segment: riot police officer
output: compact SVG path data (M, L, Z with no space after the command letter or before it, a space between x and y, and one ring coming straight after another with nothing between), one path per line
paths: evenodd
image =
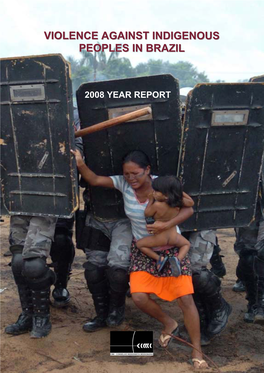
M46 337L51 332L50 313L50 289L51 285L56 284L52 293L54 300L54 305L60 307L67 305L70 299L70 297L67 287L71 266L74 258L74 246L72 240L72 233L74 218L70 219L58 219L54 217L44 217L22 216L15 215L11 217L10 224L10 250L12 254L11 266L15 281L17 285L22 311L16 323L6 327L5 332L9 334L16 335L31 331L31 337L36 338ZM46 259L51 254L55 273L47 266ZM80 125L78 116L78 112L75 108L74 113L74 120L76 129L79 129ZM81 138L77 138L74 145L82 152L82 142Z
M8 334L17 335L31 331L31 338L41 338L47 336L51 331L49 299L51 286L55 281L55 274L47 265L46 260L49 254L55 230L57 218L53 217L43 217L21 216L16 215L11 217L10 226L10 235L9 239L12 256L11 267L18 290L22 311L17 321L13 324L6 327L5 332Z
M59 218L57 222L55 231L54 240L51 247L51 253L50 253L53 264L54 271L56 275L56 281L54 285L55 287L52 292L52 296L54 300L53 305L58 308L67 306L70 300L70 294L67 288L68 281L70 277L72 264L75 256L75 249L72 238L73 234L74 217L69 219ZM78 110L75 106L73 111L74 117L74 127L75 131L80 130L80 122ZM75 147L83 154L83 146L82 137L75 138Z
M210 270L206 268L212 256L214 248L217 245L216 230L202 230L204 231L182 233L184 236L189 239L191 246L189 253L193 272L194 300L200 316L201 338L201 345L207 345L210 343L210 339L222 332L226 325L230 314L232 310L231 306L226 302L221 293L221 280Z
M130 223L127 218L116 219L105 221L101 221L94 216L91 212L88 212L85 219L85 226L80 236L81 244L79 244L85 251L87 260L83 266L85 269L85 277L89 291L91 292L95 308L96 316L83 325L84 332L93 332L107 326L112 327L120 325L124 321L126 295L129 285L128 283L129 279L128 273L132 235ZM86 202L86 206L89 211L89 203L86 197L87 190L83 197Z
M73 234L74 216L70 219L58 219L55 231L54 240L52 243L50 255L53 263L52 265L54 269L56 276L56 281L54 285L54 289L52 292L52 296L54 299L53 305L58 308L67 306L70 300L70 296L69 292L67 288L68 281L70 277L71 272L71 268L75 255L75 248L72 239Z
M240 228L236 230L236 237L235 250L239 255L239 260L237 268L237 276L244 282L246 291L246 298L248 302L247 311L244 316L244 321L250 323L254 322L257 323L264 324L264 198L263 175L262 176L262 182L260 183L258 203L257 204L255 220L249 227Z
M256 247L256 254L254 262L254 269L256 277L257 284L257 288L256 301L254 309L254 322L260 324L264 325L264 217L262 214L262 219L260 223L259 228ZM262 206L262 213L264 211Z

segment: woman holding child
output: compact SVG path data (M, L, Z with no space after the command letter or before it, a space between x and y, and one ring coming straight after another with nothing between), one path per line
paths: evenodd
M150 163L146 154L140 151L131 152L123 159L123 175L106 177L97 175L87 167L78 151L72 151L76 158L78 169L84 179L91 185L118 189L123 195L125 212L131 223L134 240L131 253L130 280L130 287L133 300L139 309L163 323L164 329L159 339L160 347L167 348L172 340L171 334L178 335L178 323L164 312L161 308L149 295L153 293L162 299L169 301L176 299L184 315L184 322L194 348L192 352L192 362L195 368L205 369L208 365L202 358L200 342L200 329L199 316L192 297L193 289L190 263L187 252L189 247L188 241L175 231L177 226L193 214L192 207L194 201L186 194L181 192L175 206L168 204L169 197L158 191L153 193L152 183L155 178L150 173ZM153 236L149 242L140 239L149 237L153 230L151 224L146 225L145 210L148 205L149 212L153 213L154 219L158 221L160 228L157 236ZM155 247L152 255L151 248L153 244L164 247ZM139 249L135 243L140 240L142 244ZM170 246L178 243L178 248ZM180 262L177 258L179 254L180 246ZM179 273L175 273L179 268Z

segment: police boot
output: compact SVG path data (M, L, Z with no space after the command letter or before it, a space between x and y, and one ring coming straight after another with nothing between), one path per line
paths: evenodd
M193 296L195 304L199 314L200 322L201 343L201 346L206 346L210 344L210 340L207 334L208 317L208 313L206 307L206 306L203 302L200 294L195 294L194 292Z
M264 293L263 288L261 292L258 289L257 303L255 304L254 311L254 323L264 325ZM262 286L264 287L264 280Z
M50 299L50 289L51 285L55 283L55 274L49 268L46 263L46 258L40 257L42 258L33 258L24 260L24 274L26 278L28 285L31 290L32 294L33 310L33 324L31 334L31 338L40 338L45 337L51 332L49 297Z
M115 327L120 325L124 321L125 313L125 297L122 293L121 298L119 293L111 292L110 297L110 306L108 316L106 320L107 326L111 327Z
M237 280L233 287L232 288L233 291L236 292L243 292L245 291L245 287L244 282L239 279L237 279Z
M70 277L71 271L70 273L71 267L72 266L68 263L57 263L55 264L54 265L54 269L56 276L56 281L54 285L55 287L53 291L52 290L52 295L54 299L53 305L58 308L65 307L67 306L70 301L70 294L67 288L67 284Z
M96 313L97 316L89 321L83 325L83 330L86 332L94 332L102 328L107 326L106 320L108 313L109 307L109 303L108 284L105 275L105 268L96 266L91 263L87 262L83 265L85 269L85 277L87 282L88 288L92 295L93 300Z
M86 332L93 332L101 329L102 328L107 326L106 321L106 320L108 313L108 306L109 300L108 293L99 293L95 294L92 294L92 296L97 316L89 321L83 325L83 330Z
M254 263L255 251L251 250L243 251L243 249L240 253L239 260L236 270L236 274L238 278L242 280L245 286L246 297L247 302L248 300L247 311L244 316L244 321L251 324L254 320L254 305L256 302L256 276L254 273Z
M18 292L19 294L22 311L22 313L20 314L16 323L10 325L5 328L5 332L8 334L17 335L21 334L26 333L32 329L32 317L33 313L32 296L31 292L27 285L17 284Z
M245 283L246 293L246 300L248 301L247 310L247 311L244 316L244 321L248 323L253 323L254 321L254 306L256 302L256 289L257 285L255 280L251 278L249 282L248 279Z
M12 270L14 277L18 290L22 311L17 320L16 323L10 325L5 328L5 332L8 334L17 335L21 334L26 333L32 329L32 318L33 310L32 299L32 295L30 290L26 283L25 278L22 276L23 260L22 256L23 246L18 245L14 245L9 248L13 255L11 264Z
M203 269L194 271L192 276L194 288L194 293L198 293L202 298L204 304L206 305L208 318L208 322L206 332L207 337L211 338L215 335L220 333L225 327L227 323L229 315L231 312L231 307L223 298L220 293L221 287L221 280L213 273L205 268L201 268Z
M209 322L207 329L207 332L210 337L211 338L216 335L220 333L225 327L228 321L228 318L232 311L232 307L225 300L222 296L219 289L216 293L209 297L206 297L207 302L210 307L211 314Z
M211 271L217 276L221 278L225 276L226 274L226 269L222 259L225 256L221 255L220 254L221 250L219 245L217 244L218 245L214 245L213 253L211 258L210 261L211 267L212 265Z
M39 338L46 337L50 333L52 326L51 327L50 316L49 303L50 291L50 287L42 290L32 290L33 302L34 313L33 318L33 327L31 333L31 338Z
M264 261L257 257L255 257L254 264L254 270L256 274L257 278L257 290L256 303L254 309L254 323L260 324L264 325Z
M115 327L120 325L124 321L125 309L125 301L128 288L128 274L126 270L119 268L110 267L107 271L107 276L110 288L110 292L109 313L106 322L109 327Z

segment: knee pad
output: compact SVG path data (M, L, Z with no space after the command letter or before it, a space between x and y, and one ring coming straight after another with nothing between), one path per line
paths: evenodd
M105 267L99 267L89 262L85 262L83 265L83 266L85 269L85 276L87 283L97 283L102 281L106 279L105 272Z
M99 267L89 262L87 262L83 264L84 269L85 267L85 271L84 273L88 288L92 294L100 293L104 292L108 292L108 288L107 281L105 273L105 267Z
M23 272L24 276L28 278L29 279L37 279L43 277L48 272L49 268L46 263L46 259L42 258L31 258L33 259L28 259L24 260L24 265Z
M53 246L55 246L60 250L66 250L70 248L72 244L72 237L67 230L61 229L55 231Z
M44 288L48 287L55 283L56 277L53 271L51 271L46 263L46 258L39 258L25 259L24 261L23 270L23 274L30 288L36 290L40 290Z
M237 277L241 280L243 281L254 280L254 261L255 253L253 252L248 252L248 255L240 255L240 258L237 266L236 273Z
M72 263L74 258L75 254L74 246L72 240L72 233L68 230L61 228L56 228L54 239L54 241L52 244L51 248L51 252L50 254L53 262L63 262Z
M106 272L108 281L111 289L117 292L126 292L128 288L129 276L127 271L123 269L114 267L109 267Z
M14 277L17 284L20 284L23 276L22 277L23 263L24 262L23 259L22 254L23 250L23 246L17 245L13 245L9 247L12 254L12 257L11 266Z
M220 290L221 282L221 280L212 272L207 269L202 269L202 270L194 272L192 276L193 281L194 291L203 295L211 295Z

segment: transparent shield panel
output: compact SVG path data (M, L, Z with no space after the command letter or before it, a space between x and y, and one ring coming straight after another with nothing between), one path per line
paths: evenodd
M10 86L10 96L12 101L20 102L23 101L34 101L45 100L45 91L44 84L35 84L33 85L22 85Z
M234 125L246 125L248 122L248 118L249 110L234 110L226 111L222 110L212 111L212 118L211 125L214 126L218 126L229 125L227 126Z

